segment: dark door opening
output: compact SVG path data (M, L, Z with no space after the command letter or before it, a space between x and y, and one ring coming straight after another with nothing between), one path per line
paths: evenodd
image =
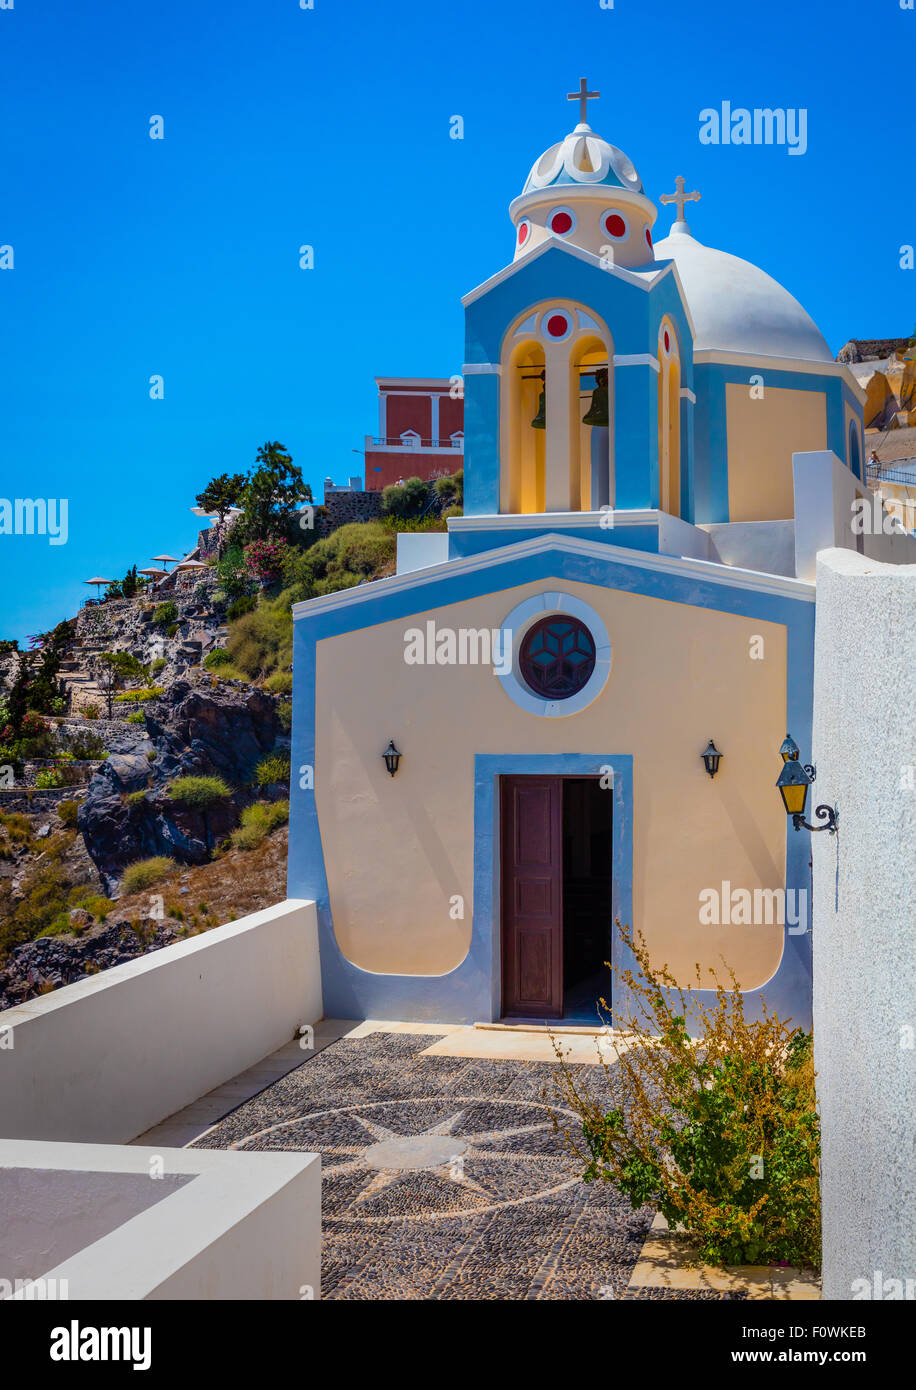
M562 886L564 1017L597 1019L597 1001L602 997L610 1003L611 975L605 964L611 959L612 894L612 855L611 840L612 796L597 778L566 778L563 782L562 828L563 834L563 882Z
M611 795L597 777L525 776L501 778L502 972L503 1014L516 1017L597 1020L597 999L609 999L611 982L605 963L610 959L612 918Z

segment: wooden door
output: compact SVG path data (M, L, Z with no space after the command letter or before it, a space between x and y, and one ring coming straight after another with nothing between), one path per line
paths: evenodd
M545 776L506 776L501 781L502 948L503 1013L527 1017L563 1017L562 934L562 778Z

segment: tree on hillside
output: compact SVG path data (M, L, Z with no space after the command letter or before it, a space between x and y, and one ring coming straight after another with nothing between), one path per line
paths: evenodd
M224 473L212 479L196 498L196 504L207 511L216 513L218 533L217 552L221 553L223 542L222 530L226 516L230 509L240 504L248 481L247 476L241 473L231 475Z
M248 479L241 496L243 513L240 524L244 541L267 540L281 533L288 526L290 512L300 505L312 502L312 493L284 445L276 441L268 441L259 448L256 459L258 466Z

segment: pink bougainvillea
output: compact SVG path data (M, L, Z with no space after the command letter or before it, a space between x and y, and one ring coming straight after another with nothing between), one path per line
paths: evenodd
M246 569L263 583L268 583L278 578L282 571L283 561L288 548L285 542L259 540L253 542L245 548L244 554Z

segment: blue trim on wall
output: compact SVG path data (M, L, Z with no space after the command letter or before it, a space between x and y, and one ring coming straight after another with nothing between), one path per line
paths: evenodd
M454 529L449 531L449 559L462 558L518 543L522 537L526 540L557 531L548 513L543 515L543 523L526 528L522 531L496 526L481 530ZM598 521L571 528L563 527L564 536L659 554L658 524L634 525L602 528Z
M328 637L433 610L446 605L546 579L597 585L690 605L769 620L787 626L787 724L802 750L810 749L814 646L814 606L810 600L709 583L701 578L638 568L609 546L606 557L551 549L505 560L478 570L449 575L447 568L432 584L419 571L416 584L385 591L383 580L371 598L298 617L295 623L291 801L287 894L317 902L325 1014L353 1018L380 1017L447 1022L489 1018L492 1007L492 938L482 942L475 925L468 957L454 970L443 976L378 975L358 969L343 956L334 933L315 794L299 789L299 769L315 765L316 718L315 681L317 643ZM811 937L786 934L782 961L771 980L745 997L748 1015L754 1018L761 999L802 1025L811 1026ZM786 889L806 889L810 897L808 832L794 832L787 819ZM774 792L778 765L774 754ZM829 788L823 788L822 798L829 801Z

